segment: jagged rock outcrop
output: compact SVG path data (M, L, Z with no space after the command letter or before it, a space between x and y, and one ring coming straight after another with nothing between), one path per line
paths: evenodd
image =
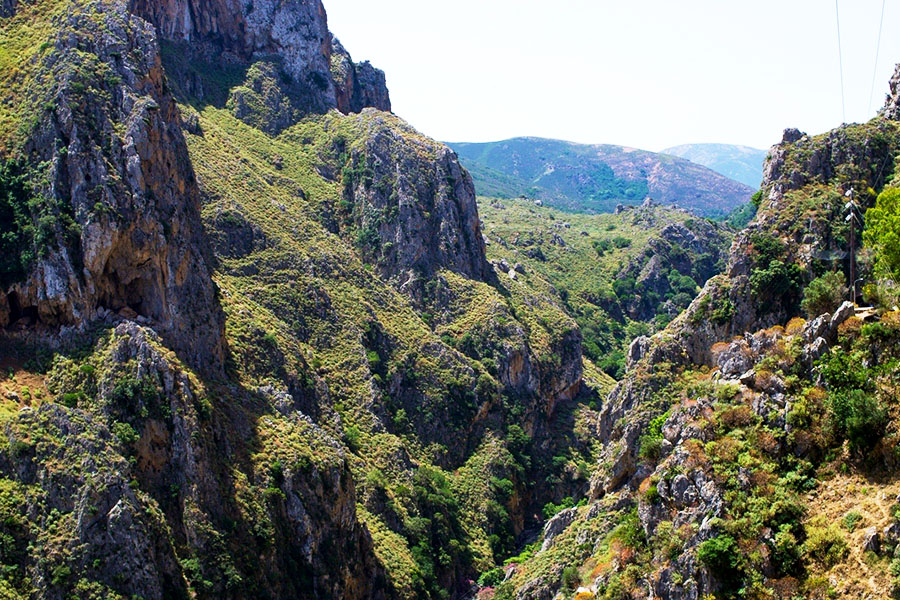
M678 294L688 294L683 298L675 298L683 301L679 308L686 306L695 292L696 286L705 284L707 280L721 271L731 234L723 228L707 221L698 219L690 221L690 227L680 223L674 223L662 228L658 237L654 237L645 251L632 259L620 272L617 279L634 279L635 294L624 301L626 311L631 318L641 320L651 320L657 313L664 298ZM673 272L694 281L672 279ZM652 219L652 209L646 217L635 215L636 219ZM693 287L689 292L686 283ZM651 203L644 208L653 208ZM673 310L676 316L680 310Z
M889 85L889 92L886 98L884 107L879 113L886 118L894 120L900 120L900 63L895 67L895 71L890 80Z
M47 518L48 511L62 516L39 561L34 554L4 555L4 560L32 578L41 597L59 597L79 579L123 595L157 600L194 597L240 598L258 594L307 599L325 597L386 598L384 574L374 559L370 534L357 520L355 487L339 443L301 414L287 406L277 427L281 444L294 439L293 446L275 449L277 469L254 469L233 442L243 436L261 436L263 451L276 415L245 391L233 389L243 407L211 406L206 388L167 352L156 332L133 323L120 323L106 340L101 339L85 362L59 361L48 374L47 386L55 400L35 409L23 408L5 427L4 437L15 451L0 453L0 467L6 488L30 490L21 503L22 515L37 523ZM236 484L270 490L263 512L248 508ZM39 529L14 530L16 544L35 541L41 534ZM319 447L319 458L310 461L305 448ZM228 550L239 545L248 553Z
M832 227L844 218L845 192L852 187L864 212L895 170L894 158L900 146L896 124L879 117L867 124L844 126L818 137L787 129L783 141L770 152L758 216L734 241L725 273L710 280L685 313L653 338L637 338L628 351L628 373L607 398L597 418L596 431L604 446L590 484L594 506L615 494L637 500L637 520L650 542L650 552L636 569L616 562L592 582L591 593L611 593L611 581L627 581L634 597L689 598L731 594L752 577L760 577L768 589L793 589L804 576L798 566L803 550L786 560L780 549L822 531L826 524L810 511L819 510L808 490L827 483L811 474L809 483L795 484L789 469L773 468L762 481L760 463L745 466L733 441L752 432L760 434L749 443L769 464L797 459L821 466L824 452L840 452L845 439L828 430L840 419L823 404L843 390L846 364L870 371L883 360L850 302L807 321L800 319L800 293L812 274L841 266L840 244L847 244ZM519 579L514 588L521 599L526 590L541 589L545 596L559 590L558 571L538 566L533 580ZM578 532L580 542L598 545L603 535L585 535L594 529L592 508L573 520L560 537ZM753 545L760 553L739 567L711 555L732 544L723 554L736 556ZM892 469L893 459L877 432L865 441L875 446L867 459L881 459ZM854 541L862 550L881 551L879 528L872 527ZM751 536L728 526L750 515L769 521ZM896 313L885 314L870 330L896 336ZM576 558L552 563L582 566L597 564L572 551ZM862 396L875 390L875 381L867 381L854 388ZM654 545L674 536L677 540L661 554ZM756 494L764 509L748 508ZM882 373L893 373L891 362L881 362ZM892 97L900 78L892 79ZM829 364L816 363L829 356Z
M648 422L626 417L651 402L653 395L664 383L655 374L656 366L716 365L725 370L728 376L739 378L755 359L739 342L732 342L735 351L717 355L712 350L715 344L751 332L785 323L799 313L799 293L775 303L758 297L750 280L754 272L770 265L760 265L756 244L760 239L777 240L786 235L783 229L788 224L781 217L785 195L807 183L830 181L838 170L853 174L874 186L884 185L884 174L892 172L893 152L899 146L895 131L876 120L872 126L880 135L858 141L854 133L841 128L814 140L795 130L786 130L783 142L771 150L762 189L768 196L756 220L736 236L730 251L726 273L710 279L688 308L662 333L649 340L637 340L629 353L629 374L609 395L598 420L598 430L602 438L611 440L603 454L611 468L598 471L592 479L592 495L601 496L626 484L637 472L640 433ZM787 263L809 264L811 248L827 246L832 236L826 219L809 219L811 239L798 246L775 242L783 247L784 255L779 258ZM833 338L837 324L822 328L828 333L813 337L805 348L804 360L808 364L826 350L818 337ZM840 321L847 318L848 309L843 306L838 312ZM806 162L797 167L797 154Z
M379 273L401 290L415 298L421 297L423 284L441 269L448 269L472 279L485 280L493 273L487 261L471 176L459 164L456 154L444 145L426 138L395 117L365 110L361 116L363 144L352 152L348 166L344 170L344 200L349 206L358 231L357 239L364 254L374 261Z
M166 336L167 341L197 367L216 372L224 361L223 320L205 256L205 244L199 216L199 193L181 130L176 104L168 89L152 27L129 14L123 2L107 2L89 8L76 4L64 17L39 74L56 83L41 88L40 102L49 106L21 147L31 169L32 193L43 197L56 213L44 236L44 247L23 278L5 290L9 310L1 325L80 328L101 315L119 312L130 318L140 317Z
M391 105L383 73L367 63L355 64L346 51L328 30L326 11L321 0L269 0L249 3L237 0L130 0L130 9L155 25L162 39L183 43L178 47L185 52L196 52L208 57L218 57L223 53L233 60L248 64L258 60L275 58L292 85L297 87L304 109L321 113L335 107L344 113L357 112L367 106L390 112Z
M350 55L336 37L332 37L332 47L331 70L335 82L337 106L343 113L358 112L367 107L373 107L383 111L391 112L391 105L384 72L374 67L370 62L354 63Z

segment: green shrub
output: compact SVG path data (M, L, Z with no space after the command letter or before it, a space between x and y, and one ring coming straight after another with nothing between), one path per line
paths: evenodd
M71 568L66 565L58 565L51 570L51 584L54 586L62 586L71 575Z
M561 578L562 584L565 588L572 589L576 589L582 580L576 566L568 566L563 569Z
M644 499L647 503L652 504L660 499L660 495L656 483L649 486L644 494Z
M505 571L499 566L481 574L477 581L478 585L482 587L493 587L499 585L503 580L505 576Z
M807 538L802 547L802 552L811 559L820 562L827 568L839 562L847 552L847 545L842 534L835 524L828 524L823 517L816 517L806 527Z
M28 179L37 175L28 173L24 167L12 161L0 161L0 285L6 286L22 279L34 261L44 256L61 241L70 244L80 233L80 229L72 217L70 205L53 198L46 198L35 192Z
M274 486L269 486L263 490L264 498L268 501L273 501L284 500L286 497L285 493L279 488Z
M63 405L69 408L73 408L77 407L78 403L81 398L82 394L80 393L68 392L61 395L60 401Z
M31 248L33 233L33 226L27 208L27 201L30 196L30 191L24 177L13 162L0 162L0 282L5 286L22 278L31 261L34 257Z
M734 306L730 299L726 296L717 300L715 306L709 314L709 320L717 325L724 325L730 322L734 314Z
M763 233L758 233L751 236L750 241L753 245L753 251L755 266L750 273L750 288L764 310L770 309L778 303L793 303L799 294L803 274L799 267L792 263L786 263L787 247L781 240L774 236Z
M752 195L750 202L754 207L758 208L763 198L763 191L764 190L760 189Z
M852 510L845 514L842 521L843 526L850 532L854 531L857 525L863 518L861 514L857 510Z
M111 428L112 432L124 446L130 446L136 442L140 438L133 427L129 423L119 422L114 422Z
M352 425L347 427L344 433L344 438L349 449L354 453L358 453L361 447L362 433L358 426Z
M900 189L892 188L884 190L878 197L875 206L867 210L865 217L865 229L863 233L863 242L875 251L875 269L878 276L900 282Z
M876 398L863 390L856 389L848 391L840 391L829 395L829 405L832 422L835 432L838 436L849 441L851 450L866 451L875 446L884 434L888 421L888 415L886 410Z
M779 239L769 234L763 233L753 234L750 239L758 266L764 266L776 260L781 260L786 252L786 245Z
M697 558L711 573L715 577L728 587L732 586L740 581L742 577L740 551L734 538L726 534L722 534L717 537L705 541L698 547Z
M284 480L284 469L283 464L280 460L276 460L271 463L269 467L269 473L273 481L278 484L282 483Z
M613 290L616 296L620 299L624 299L633 295L635 291L635 279L631 277L625 277L627 278L617 279L613 283Z
M785 574L790 574L796 571L800 564L801 549L796 538L792 532L790 525L785 524L781 526L773 541L773 547L772 558L780 573Z
M794 300L800 288L802 273L799 267L794 263L787 264L779 260L772 260L766 267L753 269L750 276L751 291L766 310L779 302L790 302Z
M840 306L847 292L846 280L842 272L829 272L820 277L815 279L806 287L801 304L801 308L808 316L812 318L825 313L830 313Z
M554 504L553 502L549 502L543 507L542 512L545 519L550 519L563 510L574 507L575 503L574 499L571 496L563 498L559 504Z
M669 416L670 410L651 420L644 434L640 439L640 445L639 456L646 461L653 462L659 459L662 446L662 428Z
M600 240L593 240L592 245L598 256L603 256L612 249L612 243L607 239Z

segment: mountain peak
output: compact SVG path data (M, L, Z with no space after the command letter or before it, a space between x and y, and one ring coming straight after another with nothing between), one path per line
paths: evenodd
M391 105L384 74L367 62L357 64L336 38L329 32L325 8L320 0L304 0L293 2L241 2L233 0L130 0L129 9L154 24L161 39L183 45L179 50L188 53L199 53L208 57L223 56L242 63L275 59L286 77L310 98L309 104L314 110L323 112L335 107L344 113L358 112L367 106L390 112Z
M753 188L758 188L763 176L763 165L768 151L745 146L719 143L698 143L696 144L685 144L665 149L663 153L683 158L711 169L725 176L740 182Z
M686 160L633 148L613 145L586 145L565 141L532 137L522 137L491 143L455 143L451 145L475 179L478 193L483 196L514 197L522 194L568 210L585 210L595 212L611 212L619 204L638 205L648 196L664 204L675 204L704 216L724 215L748 201L753 192L750 187Z

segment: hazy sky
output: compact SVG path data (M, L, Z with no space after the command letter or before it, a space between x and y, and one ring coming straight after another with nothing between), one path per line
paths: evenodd
M843 122L834 0L543 0L325 0L330 27L357 61L369 59L386 73L395 112L422 132L444 141L492 141L525 134L591 143L613 143L655 150L682 143L723 142L766 148L780 140L782 129L791 126L816 134ZM887 0L873 102L869 105L882 0L839 0L847 122L866 121L882 103L893 66L900 58L900 0Z

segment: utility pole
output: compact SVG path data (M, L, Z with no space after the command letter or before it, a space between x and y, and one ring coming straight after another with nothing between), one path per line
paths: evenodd
M858 207L854 199L854 191L852 187L844 194L848 200L844 208L849 212L845 218L850 226L850 237L849 241L850 251L850 275L851 301L856 305L856 275L855 252L855 231L858 219L856 214Z

